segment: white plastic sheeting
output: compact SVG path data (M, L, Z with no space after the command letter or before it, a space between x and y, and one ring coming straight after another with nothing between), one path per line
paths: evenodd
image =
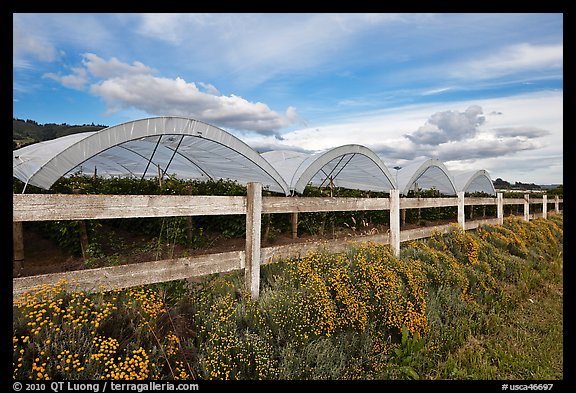
M288 185L292 193L303 193L306 185L311 184L319 187L330 186L369 191L379 191L388 192L396 187L393 178L388 169L379 157L372 150L360 145L343 145L323 152L309 155L304 153L298 153L287 151L273 151L262 153L263 157L275 167Z
M451 176L449 171L441 161L436 159L425 159L412 162L398 170L398 187L402 195L406 195L411 191L425 190L434 189L445 195L455 195L458 191Z
M177 178L190 179L230 179L245 183L251 181L261 183L271 191L288 194L288 187L276 170L254 150L236 137L216 127L191 119L175 117L158 117L125 123L95 132L77 134L27 146L13 152L13 175L26 183L47 189L60 177L81 171L85 174L92 174L95 170L98 176L127 176L143 178L158 176L158 171L162 174L174 174Z
M478 170L476 171L452 171L455 187L456 185L457 190L469 193L481 192L492 195L497 194L489 174L486 170Z
M286 195L303 192L307 184L323 187L335 186L345 188L388 192L392 189L399 189L404 196L411 190L434 189L443 194L452 195L459 191L496 194L489 174L485 170L451 173L442 162L436 159L427 159L413 162L399 169L390 170L376 153L362 145L344 145L314 154L290 151L272 151L260 154L236 137L214 126L192 119L177 117L159 117L133 121L94 132L80 133L30 145L13 151L13 176L28 184L48 190L60 177L78 173L108 177L124 177L147 178L170 175L183 179L209 180L224 179L236 180L240 183L259 182L268 190Z

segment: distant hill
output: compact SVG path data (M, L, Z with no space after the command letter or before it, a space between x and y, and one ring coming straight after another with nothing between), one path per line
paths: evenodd
M31 120L25 120L13 118L13 150L37 142L53 139L67 135L84 132L97 131L107 127L103 125L87 124L81 125L57 124L51 123L43 124L39 124L35 121Z
M528 183L516 182L512 184L507 181L502 180L501 178L497 178L497 179L493 181L494 187L497 189L506 189L510 190L519 189L524 190L528 189L537 190L544 188L543 186L534 184L535 183Z
M550 195L557 193L562 195L563 191L563 184L543 184L539 185L532 183L528 183L516 182L513 184L500 178L495 179L497 180L493 180L494 188L497 190L520 191L524 190L539 191L546 192Z

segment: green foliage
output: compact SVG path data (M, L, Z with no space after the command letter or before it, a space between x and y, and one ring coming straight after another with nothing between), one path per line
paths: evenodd
M70 221L48 221L26 222L26 228L34 231L40 234L44 237L53 241L62 249L71 254L78 256L82 254L80 239L80 226L83 225L85 226L88 238L96 236L102 226L100 222L93 220L79 221L74 220Z
M530 295L560 281L563 238L563 216L551 214L547 220L538 219L527 222L510 217L500 226L485 225L466 233L454 225L447 233L436 232L428 239L404 243L399 259L392 255L388 246L366 243L351 245L346 253L315 252L296 260L261 266L261 297L255 302L245 293L243 272L211 275L189 283L179 281L130 290L76 296L60 288L49 296L42 290L14 305L14 376L18 378L51 378L74 379L110 378L291 379L370 379L471 378L476 376L510 379L467 347L482 348L489 355L510 366L515 375L527 376L528 357L519 353L522 362L513 363L505 348L492 347L488 352L475 339L499 331L507 314L515 311ZM88 266L119 265L119 249L102 250L103 236L100 225L152 235L154 240L142 247L160 248L160 244L202 245L207 231L217 231L228 237L244 236L245 220L241 215L188 219L184 217L87 221L90 240ZM230 181L186 182L167 177L161 187L157 180L104 179L75 176L59 181L51 192L213 195L245 195L246 188ZM325 233L339 226L359 231L368 226L387 222L388 212L301 213L300 228L311 233ZM78 222L28 223L54 237L61 245L79 249ZM280 231L289 230L289 215L263 215L266 241L273 241ZM445 209L422 209L419 220L434 219L456 213ZM335 189L339 196L383 196ZM326 190L308 188L310 195L326 195ZM125 247L120 240L115 247Z
M453 230L404 245L400 258L393 257L388 246L371 243L354 244L346 253L333 254L325 252L310 253L298 261L286 261L262 266L261 295L256 302L244 291L244 272L211 275L189 282L177 281L130 289L92 294L67 293L64 282L52 288L39 288L15 301L13 311L13 374L16 379L181 379L411 379L432 378L469 379L562 378L562 367L556 361L550 369L535 371L534 355L540 359L561 358L561 348L551 339L542 338L550 332L561 339L561 298L543 311L539 306L532 309L536 321L548 318L552 309L553 325L538 321L539 330L533 330L519 307L547 287L556 294L552 283L562 283L562 216L552 215L549 220L522 221L508 218L503 226L484 226L474 231ZM521 342L505 345L520 334L533 345L542 342L546 345L544 353L529 355L518 348ZM504 337L509 316L513 315L514 330Z
M321 235L330 234L335 235L337 230L353 228L359 232L375 226L385 225L389 225L389 211L336 212L299 213L299 230L305 233L316 235ZM303 197L327 197L331 196L338 197L363 198L386 198L390 195L388 193L346 189L342 188L334 188L331 194L329 189L315 187L308 185L303 192Z
M50 192L57 193L150 195L218 195L237 196L246 195L246 187L232 180L201 181L181 180L171 176L166 177L160 182L156 179L114 178L102 178L89 173L78 173L72 176L59 179L48 192L28 185L27 192L42 193ZM105 221L113 227L155 237L162 242L195 247L201 247L206 244L206 234L217 233L228 239L245 236L245 215L226 215L195 217L193 229L189 228L189 222L181 217L157 218L136 218ZM385 231L389 223L389 210L376 211L299 213L298 233L319 236L336 236L345 231L351 231L358 234L373 234ZM457 206L410 209L404 210L406 223L425 225L432 221L443 220L455 221L457 217ZM388 193L353 190L338 188L331 189L307 186L302 196L309 197L325 197L329 196L358 198L389 197ZM290 214L263 215L263 240L271 243L282 234L291 231ZM496 213L496 206L465 206L465 214L466 218L494 217ZM408 198L424 197L443 197L436 189L427 190L410 191ZM504 215L523 214L523 205L504 205ZM43 232L62 232L67 231L69 240L79 238L72 228L46 228ZM67 241L65 237L54 237L64 247L74 247L78 253L79 246L71 244L74 240ZM22 191L23 183L14 178L13 190L16 194ZM487 195L483 193L474 193L467 196L481 197ZM532 204L531 208L535 211L541 210L541 206ZM264 191L264 195L272 195L269 191ZM516 193L509 197L519 197ZM56 223L56 226L69 224Z
M25 120L13 118L13 141L15 145L15 148L20 148L29 144L56 138L67 135L83 132L97 131L106 127L102 125L87 124L81 125L69 125L65 123L59 124L50 123L44 124L39 124L35 121L31 120Z
M404 379L421 379L413 367L416 364L422 363L425 354L423 353L427 344L426 340L418 335L410 335L407 328L403 325L402 330L402 336L400 345L393 349L390 360L397 365L400 372L404 377Z
M100 236L99 230L103 224L112 229L119 229L156 238L160 244L175 244L197 248L206 245L208 232L219 232L226 238L241 237L245 236L245 217L241 215L225 215L227 216L196 217L192 220L186 217L135 218L124 219L86 220L88 236L91 243L98 243ZM29 185L28 192L42 193L83 194L151 195L246 195L246 187L230 180L204 181L186 181L168 177L161 184L155 179L113 178L108 179L88 177L81 174L59 179L49 191L38 189ZM80 255L79 224L75 221L50 221L41 223L31 223L30 228L53 241L65 250L76 255ZM13 186L14 192L22 192L23 183L14 178ZM98 245L94 245L93 248L103 249ZM277 226L284 228L286 224Z

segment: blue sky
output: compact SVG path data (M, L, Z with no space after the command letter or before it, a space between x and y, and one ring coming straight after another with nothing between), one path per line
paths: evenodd
M13 116L42 123L99 124L110 126L146 117L172 115L190 117L224 128L260 151L279 149L316 151L348 143L362 144L376 151L389 167L424 157L439 158L452 170L487 169L493 179L541 184L563 183L563 15L550 13L515 14L511 13L387 14L69 14L13 14Z

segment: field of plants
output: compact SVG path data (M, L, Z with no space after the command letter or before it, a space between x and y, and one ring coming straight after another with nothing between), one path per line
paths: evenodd
M371 243L351 243L346 253L333 254L328 250L309 254L300 260L287 261L261 266L261 296L254 302L244 290L243 272L214 275L191 281L179 281L94 294L65 292L62 285L38 288L13 302L13 348L12 375L14 379L90 380L105 379L133 380L220 379L258 380L263 379L376 379L380 380L417 379L563 379L562 303L563 249L563 215L549 214L548 220L538 219L528 222L507 216L503 226L484 226L465 232L455 225L447 234L435 233L431 238L403 244L399 258L393 256L388 246Z
M186 255L178 254L178 249L200 250L235 239L242 239L245 235L245 215L227 215L219 216L139 218L77 221L24 222L25 233L34 233L49 240L68 255L83 256L88 268L119 264L129 256L123 254L133 240L139 242L133 253L148 253L155 257L172 258ZM103 178L78 175L60 179L49 191L30 186L26 188L26 193L101 194L147 195L215 195L238 196L246 195L246 187L230 180L206 181L187 181L169 177L160 182L156 179ZM330 238L342 237L347 234L353 235L383 233L389 228L389 211L378 211L300 213L298 219L298 234L303 237ZM457 206L404 210L403 226L425 226L440 222L457 222ZM262 242L266 245L274 244L280 237L291 238L291 227L290 214L264 214L262 218ZM303 196L311 197L326 196L369 198L374 197L389 197L387 193L371 192L336 188L332 190L307 186ZM496 205L479 206L465 206L466 219L496 217ZM523 214L523 205L504 205L504 216ZM422 190L418 192L412 192L406 197L442 197L436 190ZM82 255L80 240L82 228L90 243ZM25 185L18 180L13 178L13 193L21 193ZM542 205L531 205L531 213L541 212ZM124 242L120 233L130 234L130 239ZM504 194L505 198L518 198L517 194ZM265 197L274 194L264 190ZM487 196L480 193L466 196Z

